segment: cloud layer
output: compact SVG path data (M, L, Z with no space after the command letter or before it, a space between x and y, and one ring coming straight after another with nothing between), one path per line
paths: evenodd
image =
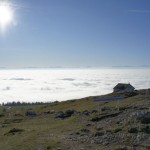
M0 70L0 102L21 101L31 102L40 101L52 101L59 100L59 101L78 98L95 95L100 95L112 92L113 87L119 82L128 83L130 82L136 89L150 88L150 69L92 69L63 69L35 70Z

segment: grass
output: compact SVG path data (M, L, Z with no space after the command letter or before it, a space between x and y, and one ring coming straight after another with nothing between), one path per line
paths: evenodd
M110 134L117 134L121 133L128 132L129 126L130 128L128 121L131 121L130 114L131 112L126 110L127 105L133 107L143 105L143 104L148 105L148 100L144 98L144 95L137 95L139 96L130 97L123 100L117 101L112 101L106 102L108 101L93 102L93 97L84 98L79 100L65 101L67 102L52 103L47 105L29 106L18 106L12 107L9 110L8 107L1 106L0 109L0 149L9 150L45 150L47 149L54 150L59 147L66 149L67 146L72 146L73 142L69 142L64 139L73 133L80 132L84 128L89 129L92 136L99 130L103 132L110 130ZM75 110L79 112L86 110L90 112L97 109L98 113L87 116L81 114L72 116L66 119L56 119L53 114L45 114L43 113L51 110L58 111L64 111L69 110ZM38 115L34 117L25 116L25 114L29 109L37 113ZM149 134L149 127L143 126L139 129L138 128L139 133L143 132L144 133ZM103 119L98 122L91 122L90 119L97 116L104 116ZM118 111L115 107L121 108L119 111L123 111L123 113L119 114L119 116L109 117L106 117ZM24 132L14 132L14 134L7 134L15 128ZM77 147L81 144L83 147L87 145L80 142L76 143ZM96 148L100 146L100 145L92 145L92 148ZM104 123L111 120L110 124L106 124ZM110 108L108 111L103 108ZM118 118L123 120L118 122ZM129 143L132 141L127 141L125 142ZM104 148L102 144L100 148ZM125 118L120 118L120 115ZM145 139L145 144L148 142ZM91 149L90 144L88 149ZM85 126L89 124L91 126ZM127 119L126 117L129 115ZM121 124L123 121L123 125Z

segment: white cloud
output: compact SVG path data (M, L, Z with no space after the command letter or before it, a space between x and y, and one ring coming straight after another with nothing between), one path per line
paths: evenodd
M4 102L17 101L35 102L36 101L53 101L57 100L61 101L64 100L80 98L88 96L100 95L112 92L114 86L119 82L123 82L127 83L129 82L137 89L150 88L150 69L90 69L83 69L85 70L79 69L60 69L38 70L27 69L23 70L0 70L0 87L1 91L0 92L0 103ZM68 76L71 77L72 78L68 78Z

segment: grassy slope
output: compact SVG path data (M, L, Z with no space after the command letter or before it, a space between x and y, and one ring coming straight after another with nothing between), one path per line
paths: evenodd
M115 129L122 128L120 133L125 133L129 125L124 123L124 126L118 126L116 123L118 118L112 118L104 120L95 123L88 121L95 115L91 114L90 116L80 115L73 115L73 116L63 120L54 118L54 114L44 114L44 112L51 110L60 111L64 111L69 109L73 109L81 112L85 110L91 111L94 110L98 110L105 106L112 108L113 112L117 112L116 106L123 107L131 106L150 107L150 95L146 95L142 93L133 97L127 98L118 102L119 101L111 101L106 104L106 101L97 102L93 102L93 97L84 98L79 100L62 102L58 103L54 103L44 106L23 106L13 107L8 110L5 106L6 112L3 111L4 107L0 107L0 113L5 115L0 117L0 149L9 150L36 150L53 149L57 149L59 146L63 149L79 149L80 146L83 149L107 149L105 145L92 144L88 144L89 140L87 143L79 140L67 140L72 133L75 133L86 127L86 124L91 124L91 126L86 128L90 131L90 135L93 135L97 130L97 128L101 128L106 133L110 129L112 133ZM130 113L136 111L131 109L132 110L127 110L123 112L121 117L127 120L126 123L130 117ZM35 117L28 117L24 115L27 110L31 110L36 112L39 114ZM22 132L16 132L14 135L8 132L14 128L21 129L25 130ZM113 143L115 144L110 144L111 148L109 149L114 149L119 143ZM131 141L129 137L129 141L124 142L119 144L126 144L131 145ZM148 141L143 141L143 145L148 145ZM103 112L99 111L100 115L110 112ZM140 145L138 148L140 149Z

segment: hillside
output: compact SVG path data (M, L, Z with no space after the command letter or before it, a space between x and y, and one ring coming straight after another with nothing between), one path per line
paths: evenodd
M140 90L135 94L128 93L119 95L125 98L121 100L103 101L95 102L93 101L95 97L89 97L77 100L73 100L62 102L54 102L46 105L30 106L17 106L11 107L7 106L0 106L0 149L7 150L132 150L149 150L150 148L150 90ZM116 96L116 94L112 93L107 95L99 96L97 97L107 97Z

